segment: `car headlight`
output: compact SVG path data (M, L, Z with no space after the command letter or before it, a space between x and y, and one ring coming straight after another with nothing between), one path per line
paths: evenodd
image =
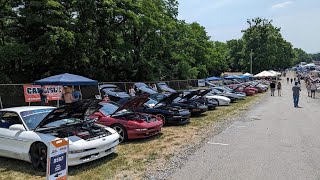
M137 131L145 131L149 129L144 128L142 129L134 129Z

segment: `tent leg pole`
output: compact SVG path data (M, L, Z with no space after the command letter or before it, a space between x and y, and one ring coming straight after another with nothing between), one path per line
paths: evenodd
M79 100L83 99L82 98L82 94L80 85L78 86L79 88L80 96Z
M2 99L0 95L0 108L3 109Z

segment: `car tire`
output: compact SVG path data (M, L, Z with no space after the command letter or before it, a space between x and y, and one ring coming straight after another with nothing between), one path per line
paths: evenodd
M157 114L156 116L162 119L163 123L164 126L166 124L166 120L164 115L160 114Z
M32 165L34 169L38 171L45 172L47 168L47 147L44 143L40 142L38 143L34 143L30 148L30 156Z
M119 124L115 124L115 125L110 126L118 133L120 137L119 138L119 143L126 141L128 139L127 130L124 128L125 127Z

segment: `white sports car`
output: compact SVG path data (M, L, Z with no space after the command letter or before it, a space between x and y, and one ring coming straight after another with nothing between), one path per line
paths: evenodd
M208 100L212 99L216 99L214 100L218 101L218 106L223 106L230 105L230 101L231 102L230 98L229 98L222 96L218 95L214 95L210 93L206 94L205 96Z
M100 125L94 124L94 120L86 118L100 107L98 100L81 100L69 106L64 106L59 108L38 106L20 107L4 109L0 110L0 156L23 160L31 162L34 168L39 171L45 171L47 166L47 146L49 142L58 138L64 138L69 140L69 146L68 165L71 166L88 162L108 155L114 152L116 147L119 143L119 136L117 132L111 128Z

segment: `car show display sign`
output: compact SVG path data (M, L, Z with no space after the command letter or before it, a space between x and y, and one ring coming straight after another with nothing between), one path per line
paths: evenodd
M67 140L63 139L56 139L58 140L51 141L49 144L47 156L47 180L65 180L67 179L68 169L68 146L69 144Z
M198 87L204 87L205 85L205 79L199 79L198 82Z
M39 85L24 85L23 88L24 88L24 92L25 102L39 102L41 101L39 91L41 88L41 86ZM54 85L48 85L43 88L44 92L47 96L47 100L50 101L55 101L61 99L62 95L62 86Z

